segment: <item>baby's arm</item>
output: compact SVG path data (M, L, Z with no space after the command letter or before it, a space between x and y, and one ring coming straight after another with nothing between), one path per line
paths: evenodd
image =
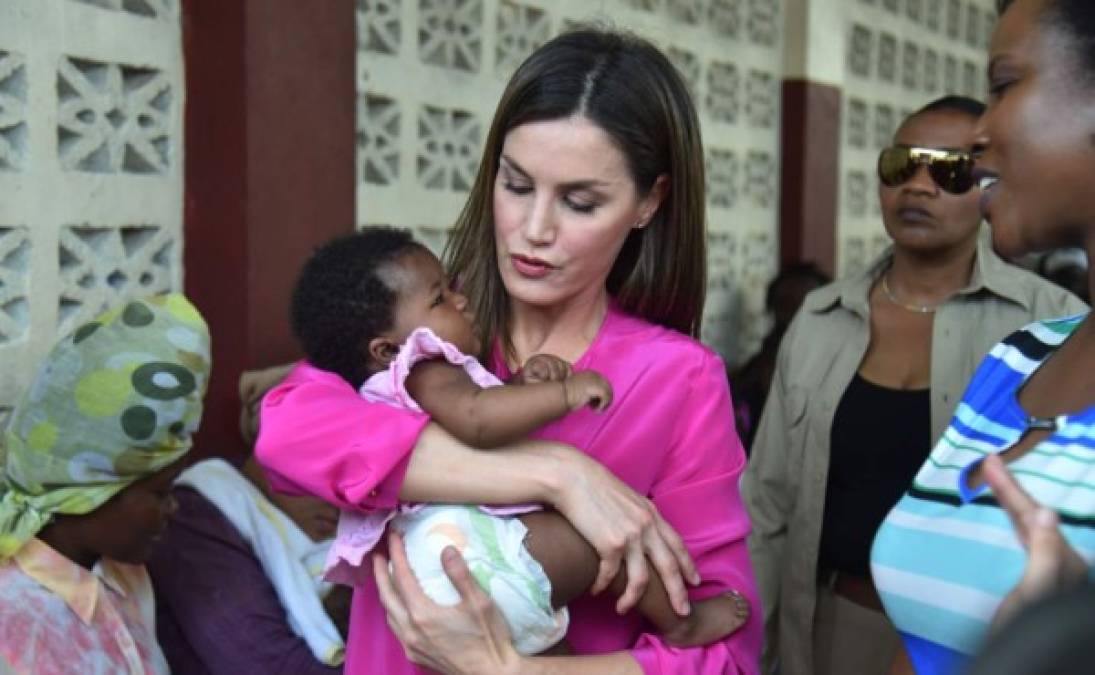
M611 401L612 393L610 385L597 373L588 371L572 374L562 380L482 388L472 381L463 369L442 360L430 360L415 365L405 383L408 393L434 420L464 443L477 448L492 448L521 439L542 426L586 405L603 411Z

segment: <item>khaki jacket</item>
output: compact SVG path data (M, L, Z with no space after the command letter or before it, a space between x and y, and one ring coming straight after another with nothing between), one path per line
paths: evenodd
M749 547L764 607L766 631L765 668L770 671L777 657L782 675L808 675L813 670L813 626L818 555L830 454L830 432L835 410L864 357L869 343L869 292L878 277L887 269L892 255L889 250L865 272L811 292L783 339L772 385L742 484L742 492L753 526ZM1039 319L1076 314L1088 308L1079 298L1020 268L1007 264L994 253L985 235L980 240L970 285L937 309L933 329L930 397L932 438L938 438L946 428L978 363L997 342L1018 328Z

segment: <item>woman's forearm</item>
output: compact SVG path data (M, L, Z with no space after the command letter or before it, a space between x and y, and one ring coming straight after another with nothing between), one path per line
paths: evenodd
M422 431L411 454L398 494L400 501L487 504L526 504L532 502L550 505L566 518L597 552L601 562L593 589L595 593L607 587L623 565L627 568L628 587L617 603L620 613L632 608L644 591L648 575L647 559L652 560L674 604L684 614L686 605L685 580L700 583L695 566L681 539L659 514L649 498L640 495L591 458L567 445L543 441L524 441L497 451L481 451L468 448L432 422Z
M630 653L622 651L606 654L581 656L535 657L526 657L521 660L518 668L514 673L537 675L582 675L593 673L600 675L641 675L643 671L639 664Z
M578 455L560 444L543 441L523 441L495 450L487 451L470 448L436 424L432 423L425 427L414 448L399 495L400 500L418 502L507 504L535 502L557 506L565 479L565 471Z

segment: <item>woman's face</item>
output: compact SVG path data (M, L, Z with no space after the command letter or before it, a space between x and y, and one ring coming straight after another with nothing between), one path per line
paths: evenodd
M171 490L173 482L183 468L182 462L178 461L156 473L136 481L125 488L93 512L83 517L85 547L100 556L131 564L142 564L147 560L154 546L158 542L177 506Z
M990 47L989 81L991 94L988 109L976 128L976 141L984 150L977 162L979 172L999 179L986 190L981 204L984 215L993 227L994 246L1004 255L1011 257L1034 251L1082 244L1085 233L1095 221L1095 193L1092 189L1092 178L1095 174L1095 88L1080 77L1083 66L1078 64L1069 37L1058 29L1044 24L1040 18L1047 4L1046 0L1018 0L1002 15Z
M979 206L980 190L975 187L959 196L945 191L930 177L927 166L921 165L913 176L903 184L891 187L880 182L879 195L884 226L898 248L921 253L946 252L962 246L974 247L981 220ZM947 150L970 150L972 143L972 134L976 119L970 115L956 111L933 111L916 115L904 122L895 135L894 145Z
M660 179L648 195L640 195L630 173L625 157L605 131L583 117L570 118L524 124L509 131L505 137L498 171L493 188L493 209L497 260L504 285L512 301L540 307L559 307L572 302L590 302L604 292L606 279L631 229L645 226L654 215L665 188L665 179Z

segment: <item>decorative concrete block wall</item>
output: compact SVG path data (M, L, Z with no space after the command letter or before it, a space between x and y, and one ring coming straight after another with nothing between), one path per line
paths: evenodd
M878 152L889 144L901 120L930 101L947 94L961 94L984 100L987 90L986 79L987 47L997 20L994 0L844 0L847 17L844 105L838 228L838 267L844 275L860 270L890 243L882 225L878 197L876 166Z
M765 332L763 292L776 264L783 9L780 0L552 0L511 2L499 0L358 0L358 223L413 227L419 239L439 252L472 184L488 127L503 86L515 67L536 47L577 22L601 22L638 32L663 48L690 85L702 120L708 172L709 261L710 279L703 337L733 364L755 351Z
M487 127L506 78L533 48L578 22L605 22L643 34L663 48L691 85L703 127L708 171L709 291L703 338L734 364L756 349L766 329L762 294L776 266L781 78L784 74L786 10L789 0L357 0L357 223L411 226L426 244L440 251L472 181ZM54 340L107 305L133 296L182 287L183 68L178 0L0 0L0 421ZM874 162L902 115L947 91L984 96L985 49L995 21L992 0L830 0L827 4L847 30L830 38L844 47L834 57L836 80L844 95L839 175L838 266L844 274L858 269L887 244L878 209Z
M130 297L181 288L182 210L182 129L183 77L178 0L0 0L0 374L0 427L19 392L54 341L111 304Z

